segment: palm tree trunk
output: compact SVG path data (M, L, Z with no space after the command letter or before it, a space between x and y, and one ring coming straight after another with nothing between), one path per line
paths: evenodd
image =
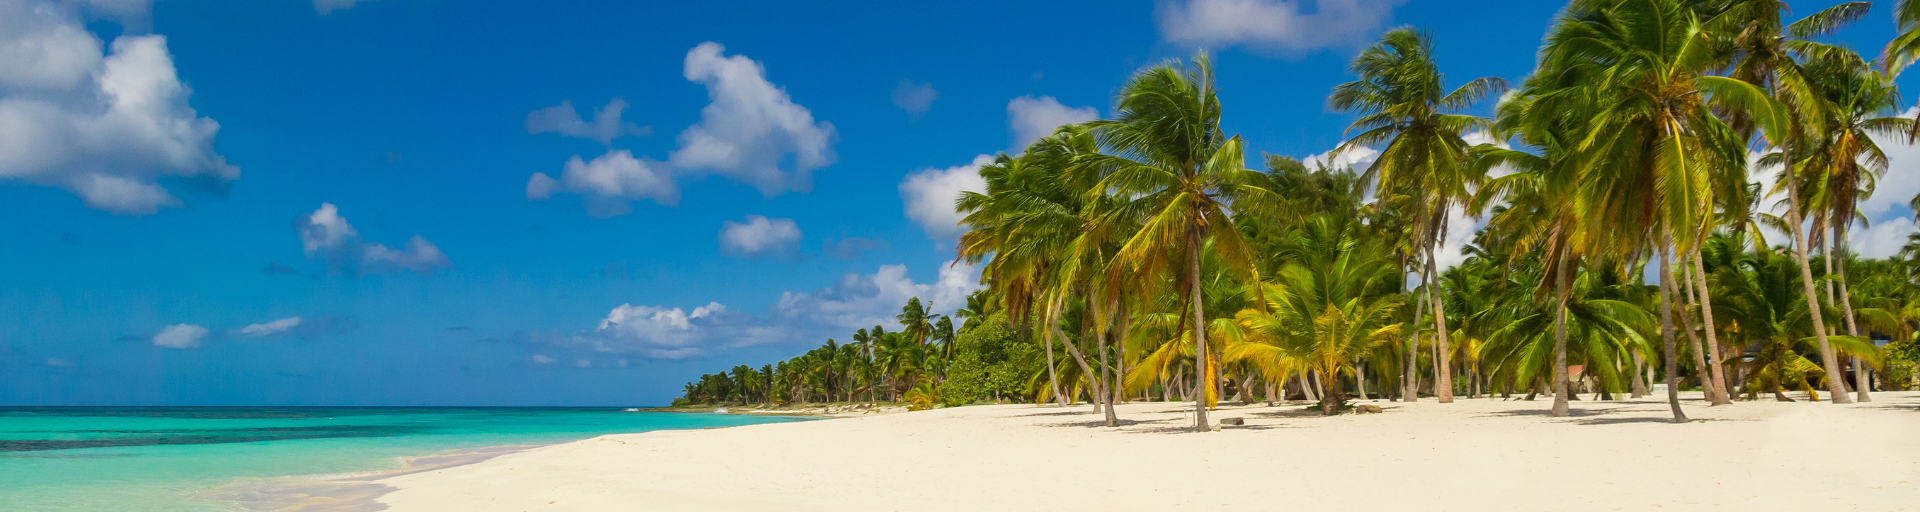
M1042 331L1041 335L1045 344L1044 351L1046 355L1046 360L1050 390L1058 405L1067 406L1066 398L1061 391L1056 373L1055 364L1052 348L1052 339L1053 335L1051 329L1047 329Z
M1190 231L1187 236L1187 261L1189 269L1190 300L1193 311L1193 329L1196 353L1195 376L1196 381L1195 390L1197 395L1195 401L1195 430L1199 432L1210 431L1211 426L1207 418L1206 389L1209 380L1210 356L1206 342L1204 312L1201 277L1201 259L1202 240L1199 231Z
M1669 253L1672 241L1671 229L1663 229L1664 233L1659 248L1659 279L1661 328L1666 372L1666 381L1668 400L1676 423L1684 423L1689 421L1681 408L1678 393L1678 359L1673 326L1673 302L1675 297L1669 264Z
M1567 359L1566 307L1569 296L1569 262L1570 249L1563 240L1555 271L1555 285L1557 298L1555 312L1554 374L1553 374L1554 400L1550 415L1556 417L1565 417L1570 415L1570 408L1568 400L1569 390Z
M1413 321L1410 325L1414 327L1406 345L1406 359L1404 363L1401 385L1401 400L1412 403L1418 401L1418 374L1417 369L1419 341L1419 328L1422 324L1422 320L1428 296L1424 293L1416 293L1417 297ZM1423 276L1423 287L1427 280Z
M1357 384L1356 388L1361 400L1370 400L1366 390L1366 385L1365 374L1366 368L1363 360L1356 360L1354 367L1354 374Z
M1677 284L1681 297L1679 301L1681 313L1680 318L1683 330L1687 335L1695 356L1696 378L1700 383L1705 399L1713 402L1716 395L1712 381L1707 377L1708 367L1708 361L1705 354L1705 347L1696 334L1688 310L1696 305L1693 301L1695 293L1690 265L1682 264L1682 275Z
M1319 401L1319 395L1315 393L1314 388L1310 383L1308 379L1308 371L1302 371L1297 374L1297 381L1302 391L1303 398L1308 401Z
M1835 226L1835 249L1829 259L1835 260L1841 305L1849 335L1861 336L1851 303L1849 286L1846 277L1846 263L1845 256L1847 231L1845 226ZM1851 361L1853 366L1856 392L1855 401L1860 402L1871 402L1870 390L1872 386L1868 370L1861 359L1855 356Z
M1711 404L1716 405L1727 405L1731 403L1728 381L1724 373L1723 361L1717 337L1717 326L1713 316L1711 296L1708 287L1707 275L1704 271L1704 263L1700 251L1697 247L1692 253L1692 269L1696 278L1696 291L1702 314L1703 326L1710 364L1709 369L1714 391Z
M1789 211L1795 258L1801 270L1804 295L1809 305L1809 314L1813 324L1833 403L1840 404L1851 403L1840 384L1840 373L1836 354L1829 342L1826 328L1815 290L1808 255L1808 246L1803 221L1803 214L1799 204L1799 187L1797 176L1793 171L1791 158L1787 158L1781 174L1788 184Z
M1445 316L1444 303L1440 295L1439 277L1432 246L1428 246L1427 266L1432 282L1428 292L1433 295L1434 316L1436 331L1436 348L1437 358L1434 364L1436 377L1434 384L1436 397L1440 403L1450 403L1454 401L1447 326Z
M1828 306L1838 307L1839 304L1834 282L1831 277L1835 276L1835 260L1838 253L1837 248L1834 244L1835 240L1832 234L1835 229L1832 217L1828 215L1823 215L1816 221L1816 225L1822 226L1822 238L1820 242L1823 253L1823 262L1825 269L1823 276L1830 279L1824 279ZM1848 389L1848 385L1842 373L1841 384L1843 390ZM1836 334L1839 326L1835 326L1836 332L1831 334Z
M1112 376L1105 345L1108 333L1105 322L1100 322L1100 332L1097 339L1101 342L1099 346L1099 355L1100 369L1104 388L1100 400L1106 402L1104 410L1106 427L1118 427L1118 421L1116 413L1113 409L1113 404L1118 395L1117 391L1119 387L1117 376Z

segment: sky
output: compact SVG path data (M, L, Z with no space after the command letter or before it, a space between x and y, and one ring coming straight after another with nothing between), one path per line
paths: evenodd
M979 187L978 165L1063 125L1104 115L1121 83L1136 69L1206 50L1214 57L1228 132L1243 135L1253 151L1311 158L1338 145L1351 116L1327 109L1325 98L1361 47L1387 29L1409 25L1429 30L1450 84L1493 75L1517 82L1527 74L1557 2L1527 0L1233 0L898 3L327 0L0 0L0 219L0 394L0 405L656 405L668 402L701 373L777 361L890 319L909 296L949 313L979 286L977 268L954 262L954 194ZM1890 254L1915 227L1905 200L1920 192L1919 151L1889 144L1894 168L1863 209L1873 225L1855 234L1855 248L1868 256ZM1884 6L1837 38L1867 52L1893 36ZM1476 222L1456 220L1454 251ZM1796 14L1813 12L1834 2L1793 2Z

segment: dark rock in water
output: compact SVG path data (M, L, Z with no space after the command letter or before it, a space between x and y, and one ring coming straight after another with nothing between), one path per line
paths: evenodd
M1244 419L1240 417L1227 417L1220 420L1220 425L1230 425L1239 426L1244 425Z
M1382 409L1380 406L1371 404L1360 404L1355 407L1356 412L1359 414L1374 414L1381 413Z

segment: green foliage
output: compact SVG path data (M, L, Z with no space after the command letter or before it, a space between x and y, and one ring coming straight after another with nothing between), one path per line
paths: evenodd
M939 403L952 407L967 404L979 400L993 400L997 398L1019 398L1025 396L1027 379L1043 368L1040 358L1040 347L1031 339L1012 328L1002 314L995 314L989 318L974 324L957 335L954 360L949 370L948 379L939 389Z

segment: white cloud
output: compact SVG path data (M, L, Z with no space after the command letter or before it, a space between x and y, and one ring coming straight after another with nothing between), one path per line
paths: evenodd
M322 15L326 15L336 10L344 10L349 9L358 3L369 2L374 0L313 0L313 4L316 12Z
M411 238L402 250L395 250L383 244L363 242L359 233L338 214L337 206L324 202L317 210L296 219L294 226L307 258L325 262L330 273L360 275L411 271L423 276L431 275L441 269L451 268L450 260L434 245L418 235Z
M711 102L702 110L701 120L678 134L678 145L665 162L635 157L626 150L611 151L589 163L573 156L557 180L543 172L532 175L525 189L530 200L547 200L557 191L585 195L590 216L605 217L630 213L630 200L652 200L665 206L676 206L679 196L677 178L715 174L756 187L767 198L791 191L810 192L812 170L831 164L836 158L831 148L838 136L830 123L815 120L808 109L792 102L784 89L767 81L762 65L742 55L725 56L723 46L710 42L695 47L686 56L684 74L688 80L706 85Z
M1866 229L1857 228L1849 233L1848 246L1858 257L1871 258L1884 258L1897 254L1906 242L1907 235L1916 233L1915 221L1910 217L1901 216L1882 221Z
M1326 152L1310 155L1301 161L1312 169L1322 165L1335 169L1348 166L1356 172L1365 172L1379 156L1380 152L1372 148L1364 146L1357 146L1335 156L1332 155L1332 149Z
M152 342L155 346L178 349L187 349L199 347L209 331L204 327L188 324L177 324L165 328L158 334L152 337Z
M622 98L614 98L605 107L596 110L592 122L584 120L578 113L569 100L555 106L532 111L526 116L525 127L530 134L551 133L596 141L609 146L612 140L628 135L648 135L652 130L622 120L622 113L629 106Z
M157 181L169 177L193 178L224 182L239 178L239 170L213 151L212 145L219 123L199 116L187 103L190 92L178 77L164 37L156 35L121 35L108 45L86 30L81 11L144 20L147 2L126 0L79 2L13 0L0 3L0 127L0 178L63 188L75 193L90 207L124 215L146 215L181 202Z
M657 162L635 159L628 150L612 150L588 163L575 155L566 164L558 181L543 173L534 173L527 186L528 198L532 200L546 200L557 190L584 194L590 215L603 218L631 213L630 199L650 199L661 205L675 206L679 199L679 190L671 175Z
M902 80L892 93L891 98L893 103L911 116L916 118L929 110L932 103L939 98L939 94L930 84L922 83L916 83L911 80Z
M1243 46L1252 49L1294 54L1320 49L1347 47L1362 44L1388 22L1393 8L1406 0L1319 0L1311 3L1305 0L1162 0L1154 13L1162 36L1169 43L1201 47ZM1313 13L1306 12L1311 4Z
M854 330L880 324L895 325L894 317L910 296L932 302L933 311L946 315L964 304L965 296L978 288L979 267L963 265L942 267L935 283L916 283L907 277L904 265L887 265L872 274L844 274L835 285L810 292L785 292L765 316L736 311L714 301L689 311L681 307L623 304L612 309L593 330L569 334L526 336L526 343L600 353L635 354L654 359L679 359L709 354L716 350L772 343L816 342L827 337L844 337Z
M1088 121L1098 118L1098 111L1092 107L1067 107L1051 96L1023 96L1012 100L1008 103L1009 125L1014 137L1011 152L1018 153L1022 152L1035 141L1050 134L1060 126Z
M767 81L763 65L742 55L725 56L722 44L706 42L689 51L685 61L685 78L706 85L711 101L702 111L702 120L679 134L680 147L671 153L669 160L677 170L713 172L754 186L769 198L789 190L804 192L811 190L811 171L836 160L831 147L837 135L831 123L815 122L809 110L792 102L784 89ZM789 169L782 171L780 163L791 158Z
M981 167L992 163L993 157L979 154L970 164L942 169L927 169L908 175L898 186L905 208L905 214L920 225L931 236L938 238L950 238L966 231L957 224L965 218L955 210L955 203L962 191L985 192L986 184L979 174Z
M724 221L719 237L720 245L724 253L750 259L772 258L777 259L797 259L799 255L797 245L802 233L794 220L781 218L772 219L759 215L747 215L744 223L729 221Z
M551 364L557 361L550 356L536 354L530 358L534 363L541 364Z
M872 275L845 274L834 286L809 293L786 291L774 309L776 316L849 330L881 324L892 325L900 307L911 297L918 297L924 301L932 301L932 308L937 311L949 312L964 304L965 297L978 288L978 268L965 265L941 266L938 280L933 283L916 283L906 276L905 265L885 265Z
M300 325L303 321L302 317L296 316L271 321L269 322L252 324L245 327L240 330L241 335L251 337L260 337L287 332Z

